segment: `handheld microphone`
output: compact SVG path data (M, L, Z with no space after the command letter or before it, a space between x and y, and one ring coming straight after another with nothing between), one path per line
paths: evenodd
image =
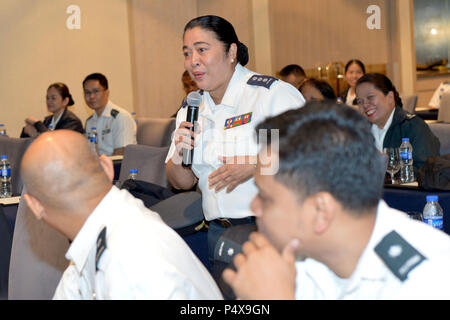
M193 124L197 121L198 117L198 110L202 100L202 96L198 92L194 91L189 93L187 97L187 116L186 121ZM191 167L193 160L194 149L183 149L183 153L182 166L185 167ZM194 127L191 127L190 130L194 132Z

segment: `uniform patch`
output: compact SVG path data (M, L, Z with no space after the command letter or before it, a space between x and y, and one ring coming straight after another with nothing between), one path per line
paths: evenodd
M259 75L253 75L247 82L247 84L252 85L265 87L265 88L269 89L272 84L279 80L276 78L271 76Z
M214 260L227 263L227 264L231 263L235 255L242 252L242 246L239 244L231 240L227 239L225 240L221 240L219 245L216 245L214 255Z
M112 109L110 113L113 118L116 118L119 113L119 111L115 109Z
M403 282L407 279L409 273L416 267L426 259L423 255L414 248L395 231L392 231L382 239L382 241L375 247L375 251L395 276Z
M96 244L96 260L95 258L96 271L98 271L98 263L103 253L106 249L107 248L106 237L106 233L107 229L105 225L98 236Z
M252 114L252 112L245 114L230 118L225 120L224 130L230 129L239 126L244 125L250 122L251 122Z

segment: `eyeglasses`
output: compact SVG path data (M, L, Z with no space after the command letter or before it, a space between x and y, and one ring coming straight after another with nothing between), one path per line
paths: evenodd
M94 94L96 96L100 94L98 93L105 91L105 90L98 89L94 89L91 91L84 91L84 95L87 97L88 97L92 94Z

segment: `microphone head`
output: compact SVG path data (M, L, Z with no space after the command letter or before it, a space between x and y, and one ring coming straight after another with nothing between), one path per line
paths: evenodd
M202 100L202 96L197 91L193 91L188 94L186 100L188 105L191 106L198 107L201 103Z

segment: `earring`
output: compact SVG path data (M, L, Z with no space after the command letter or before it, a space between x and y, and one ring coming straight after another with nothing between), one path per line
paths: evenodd
M231 62L232 63L234 63L234 59L232 57Z

